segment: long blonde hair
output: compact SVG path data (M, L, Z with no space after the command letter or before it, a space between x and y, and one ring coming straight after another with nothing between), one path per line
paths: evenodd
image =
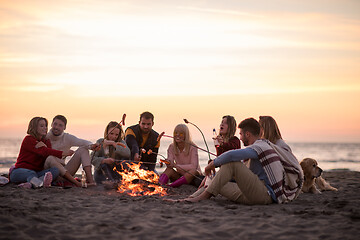
M282 137L280 131L276 122L274 118L270 116L260 116L259 119L259 123L262 130L262 133L261 138L267 139L271 142L275 144L276 144L277 140L282 139Z
M188 127L184 124L178 124L175 128L173 134L174 137L175 137L175 133L183 133L185 138L184 141L185 145L184 150L185 155L188 155L190 150L190 146L193 145L195 145L192 141ZM179 150L178 145L174 138L173 141L173 145L175 154L177 155L179 154Z
M46 128L48 126L48 122L46 118L40 117L35 117L31 119L28 126L27 133L28 134L34 137L39 140L41 140L46 137L44 136L40 136L38 132L37 131L38 125L41 120L44 120L46 124Z

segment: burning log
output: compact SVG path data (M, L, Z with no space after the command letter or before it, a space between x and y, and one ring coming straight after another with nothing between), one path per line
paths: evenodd
M123 171L116 171L122 176L122 180L117 185L117 192L123 193L127 194L131 196L138 196L151 195L158 194L162 196L166 195L166 189L158 184L158 179L159 179L158 175L151 171L145 170L140 168L141 164L140 163L134 164L127 163L127 169L124 168Z

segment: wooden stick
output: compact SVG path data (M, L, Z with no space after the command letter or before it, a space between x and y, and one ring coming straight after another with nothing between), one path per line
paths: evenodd
M213 156L217 157L217 155L200 147L199 147L196 145L190 142L184 141L182 141L189 144L199 149L200 150L201 150L208 153L209 154L213 155ZM163 134L162 136L174 139L174 137L172 136L167 135Z

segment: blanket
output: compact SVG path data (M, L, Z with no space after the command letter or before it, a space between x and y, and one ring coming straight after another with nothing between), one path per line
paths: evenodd
M297 198L301 191L303 183L303 172L301 167L296 157L292 153L292 152L278 146L265 139L261 139L256 141L253 145L248 146L257 152L260 161L265 171L269 180L271 186L279 203L285 203L293 200Z

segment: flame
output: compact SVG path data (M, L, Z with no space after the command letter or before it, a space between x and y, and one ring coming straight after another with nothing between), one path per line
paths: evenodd
M122 172L118 171L114 167L114 171L116 171L122 176L122 181L118 185L117 192L121 193L125 193L131 196L136 196L153 195L158 194L162 196L166 195L166 189L158 185L159 177L157 174L152 171L145 170L140 168L141 164L139 163L125 163L129 166L129 170L125 169L124 168ZM133 182L138 181L137 184Z

